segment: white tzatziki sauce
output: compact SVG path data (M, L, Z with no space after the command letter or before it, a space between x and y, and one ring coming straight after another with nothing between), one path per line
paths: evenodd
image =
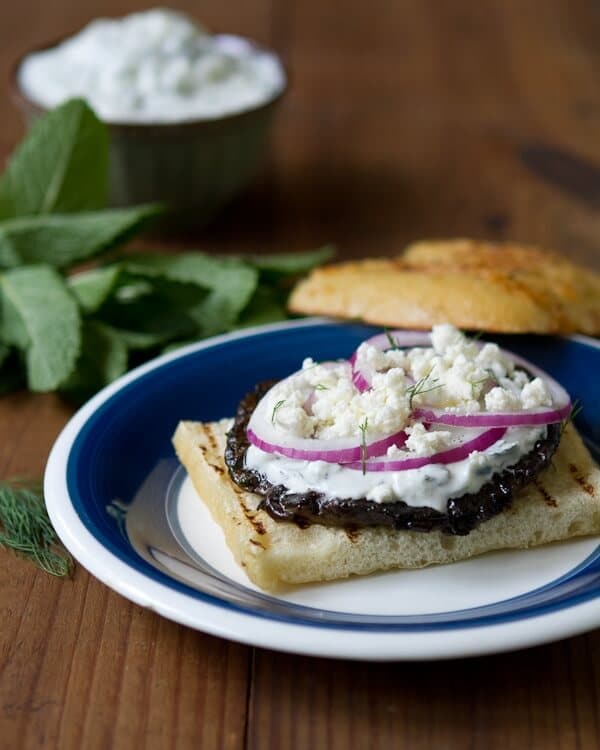
M330 498L351 499L365 498L376 503L404 502L413 507L429 507L445 512L449 499L475 493L495 475L518 463L547 433L546 426L510 426L495 443L482 450L468 450L467 444L486 446L487 441L477 442L482 429L450 427L432 419L428 425L413 416L423 407L440 409L450 415L462 414L475 425L479 416L539 411L552 405L552 395L541 377L530 378L494 343L477 344L452 325L445 324L432 327L430 347L399 348L390 336L390 346L382 350L370 340L358 346L353 363L340 361L318 363L306 358L300 371L274 385L265 395L249 421L254 439L246 454L246 466L264 476L272 485L284 485L290 493L319 492ZM321 457L353 441L365 449L376 441L398 437L398 443L392 443L373 463L402 461L417 458L431 458L418 469L377 471L355 460L352 468L326 460L309 461L288 458L281 455L291 448L300 452L308 449ZM367 387L357 387L354 367L361 367L371 376ZM443 452L464 446L461 460L444 464ZM256 439L256 429L263 435Z
M272 485L284 485L290 493L304 493L312 490L320 492L331 498L364 498L381 503L402 501L413 507L429 507L444 513L449 499L476 492L496 474L515 464L532 449L535 443L547 433L545 427L512 427L506 430L504 437L485 451L474 452L466 459L450 464L431 464L418 469L390 472L366 472L323 461L305 461L265 452L250 444L246 454L246 467L261 473Z
M19 68L18 81L23 94L39 105L51 108L72 97L84 97L100 117L107 122L136 122L141 123L178 122L193 119L209 119L254 108L272 99L285 87L286 79L282 65L274 54L258 49L241 37L211 35L184 15L168 9L153 9L117 19L96 19L74 36L52 48L29 54Z

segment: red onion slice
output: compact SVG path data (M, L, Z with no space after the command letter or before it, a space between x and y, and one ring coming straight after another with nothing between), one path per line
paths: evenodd
M372 472L401 471L420 468L433 464L451 464L465 459L474 451L484 451L500 440L506 433L506 428L494 428L483 431L473 438L455 447L437 453L430 456L414 457L399 459L384 459L378 458L362 461L357 461L346 464L344 468Z
M413 414L415 418L433 423L459 427L500 427L541 425L559 422L568 417L571 410L571 402L558 409L550 409L542 411L498 412L499 413L456 414L429 408L422 408L414 410Z
M249 442L265 452L279 454L290 458L313 461L321 460L331 463L345 463L361 459L364 451L367 458L383 455L391 445L401 447L407 439L406 433L401 430L368 442L363 446L358 436L333 439L302 438L283 434L275 428L272 422L272 413L267 406L266 394L258 403L248 423L247 434ZM314 402L315 392L313 389L304 403L308 414ZM294 373L289 379L297 377L299 373Z
M429 407L417 408L412 415L417 419L428 422L460 427L498 427L543 425L562 421L568 417L572 408L570 396L564 388L546 372L527 360L502 348L501 353L518 365L529 374L542 379L547 387L553 400L553 407L545 407L540 409L493 413L487 412L472 414L457 414Z
M572 406L569 395L563 387L546 372L529 361L510 351L501 348L500 353L507 359L518 365L529 374L541 378L549 389L553 402L552 407L512 412L465 414L459 414L429 407L416 408L412 416L418 420L458 427L491 427L532 426L552 423L561 421L569 416ZM431 334L417 331L406 331L397 330L378 335L364 342L384 351L390 348L390 336L399 347L420 346L431 346ZM350 358L353 381L357 389L362 392L370 389L374 372L365 366L357 366L357 351ZM484 342L473 342L481 348Z
M324 461L330 463L346 464L361 459L363 454L363 447L355 437L323 440L310 438L284 438L278 433L273 439L278 442L271 442L264 437L266 431L261 429L264 425L260 424L252 428L249 423L247 430L248 441L265 452L276 454L295 459L311 461ZM406 433L400 431L366 444L365 450L366 458L381 456L392 446L402 447L407 438ZM260 430L257 435L256 429Z
M420 346L427 347L431 346L431 336L430 332L398 330L394 330L383 334L379 334L362 343L364 343L374 347L380 351L385 351L393 348L390 339L392 339L395 345L400 348L404 348ZM355 386L360 393L370 389L375 371L371 368L364 364L359 365L356 350L349 360L352 367L352 378Z

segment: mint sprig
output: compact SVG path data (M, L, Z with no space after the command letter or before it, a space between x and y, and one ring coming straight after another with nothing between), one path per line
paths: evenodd
M139 232L164 209L153 205L107 210L108 131L83 100L71 100L39 119L10 159L5 173L0 177L0 394L26 383L31 391L59 391L80 401L144 359L190 341L243 327L287 318L286 300L295 278L333 255L328 247L306 253L220 257L197 251L176 254L152 253L119 253L116 249ZM75 274L79 263L99 257L99 265Z
M71 100L38 120L13 154L0 181L0 395L25 386L34 391L56 391L78 403L147 358L203 337L287 318L286 301L295 278L331 257L333 249L325 247L305 253L226 257L218 257L197 251L176 254L152 253L124 253L119 249L164 210L160 205L148 205L119 209L107 209L109 142L107 128L82 100ZM9 481L0 484L0 546L10 547L34 560L47 571L60 576L69 571L70 563L56 548L57 540L47 518L40 491ZM95 259L95 265L81 272L79 264Z

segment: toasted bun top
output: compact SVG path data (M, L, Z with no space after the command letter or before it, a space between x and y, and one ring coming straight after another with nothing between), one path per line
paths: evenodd
M293 312L364 320L369 323L394 327L427 329L436 324L448 322L462 328L511 333L564 333L581 332L593 335L600 335L600 274L576 265L557 254L534 247L512 244L496 244L465 239L417 242L411 245L399 257L348 262L318 268L294 290L289 305Z

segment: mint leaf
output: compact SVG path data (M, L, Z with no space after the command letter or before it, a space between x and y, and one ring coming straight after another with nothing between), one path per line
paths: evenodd
M99 322L91 320L83 322L81 352L76 364L75 369L67 380L61 385L61 390L78 401L84 400L101 388L119 377L127 371L128 363L128 350L124 340L117 332Z
M237 320L238 314L235 303L226 291L217 290L210 293L204 300L194 307L190 308L189 313L191 317L196 323L199 336L204 337L212 336L224 332L233 327Z
M190 314L196 321L203 335L210 335L225 330L235 323L239 315L249 302L258 284L258 272L240 259L224 258L217 258L196 252L191 252L176 256L149 254L128 257L123 266L131 273L140 275L144 274L189 284L195 284L211 291L207 298L190 309Z
M7 169L0 181L0 219L12 218L37 214L60 213L99 209L105 206L107 197L108 137L106 126L102 124L83 100L71 100L38 120L10 159Z
M96 268L72 276L68 280L69 287L75 296L85 313L92 313L97 311L109 297L115 289L121 273L120 265L112 265L104 267Z
M265 285L260 285L249 303L243 312L236 327L245 327L261 325L287 319L288 316L285 307L285 295L283 295L277 290Z
M12 344L24 350L29 388L35 391L49 391L55 389L71 374L80 349L80 321L78 308L63 279L56 271L47 266L39 265L11 270L0 275L0 336L5 343Z
M172 337L171 332L167 331L142 332L123 328L114 327L110 325L104 326L114 332L129 350L138 350L142 351L159 347L166 341L169 341Z
M12 219L0 223L0 268L10 268L30 263L43 263L62 268L83 260L124 241L137 231L145 222L159 213L161 209L153 204L139 207L98 212L80 213L76 215L65 214L45 215Z
M196 323L187 310L164 296L152 293L126 302L120 302L112 298L102 309L102 322L113 329L130 349L147 349L163 345L176 338L187 337L197 333Z
M241 259L213 257L199 252L187 252L179 255L142 254L126 258L125 268L132 273L160 276L173 281L196 284L207 289L222 290L232 286L231 296L242 294L238 302L241 309L246 305L257 285L258 275L253 268Z
M252 265L260 271L271 272L278 274L287 275L306 273L316 266L321 264L332 258L335 253L334 247L330 245L326 245L316 250L303 252L265 255L254 255L251 259Z

